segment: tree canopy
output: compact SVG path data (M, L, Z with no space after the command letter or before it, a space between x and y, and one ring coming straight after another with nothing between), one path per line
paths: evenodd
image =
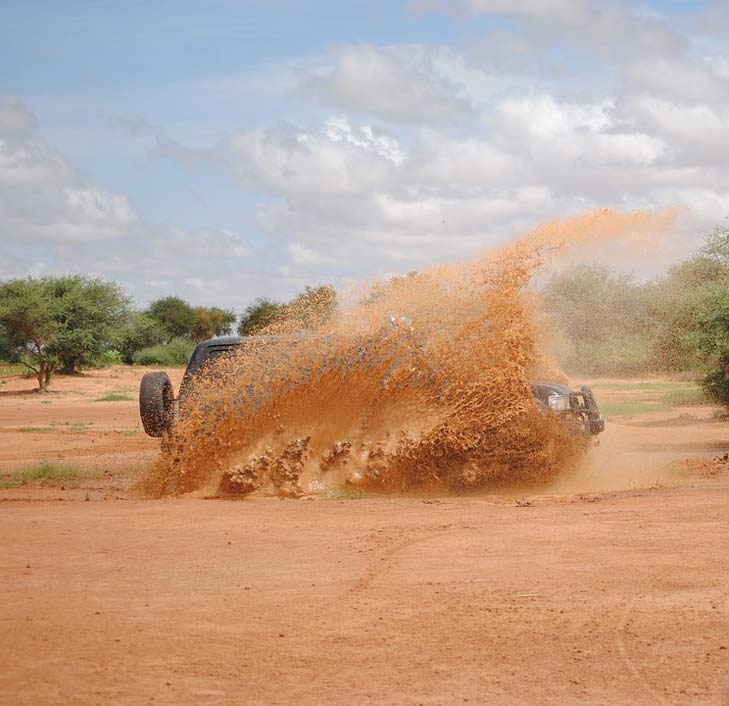
M0 338L7 355L13 360L18 360L36 373L40 391L45 391L58 361L49 348L57 339L59 324L53 317L46 294L45 282L28 278L9 281L0 285Z
M569 349L564 355L567 365L584 373L632 374L647 364L651 354L645 332L651 324L649 307L644 287L636 283L630 275L615 273L605 266L593 264L580 264L574 268L558 275L548 282L543 292L546 308L554 316L567 338Z
M268 327L278 323L291 324L298 328L313 330L326 323L332 319L336 312L337 306L336 290L332 286L325 285L317 287L305 287L305 290L286 303L277 302L267 298L260 298L246 308L242 314L238 329L239 335L244 336L260 333Z
M147 311L150 317L157 321L162 328L167 334L167 339L190 337L192 331L195 324L195 312L191 305L179 297L169 296L151 303Z
M162 342L168 342L176 338L186 339L197 342L210 338L230 333L236 320L236 316L233 311L216 307L191 306L187 301L175 296L170 296L152 302L146 312L147 316L156 322L167 335Z
M121 337L125 318L129 313L130 301L118 284L79 275L44 278L41 283L51 316L58 326L54 342L50 346L51 352L59 359L63 372L74 373L78 365L85 365L94 361L106 346L113 346Z
M716 227L698 252L647 283L597 264L581 264L551 278L540 291L550 332L562 332L552 338L559 342L557 358L570 372L591 375L628 375L649 372L689 372L701 377L709 395L729 406L729 227ZM69 373L104 359L131 362L146 360L180 361L198 341L231 333L237 317L232 310L217 307L194 306L176 295L155 300L143 311L132 311L130 301L118 284L83 275L13 279L0 284L0 359L21 362L35 373L40 391L46 389L58 367ZM262 296L243 311L237 330L243 336L269 331L319 330L336 316L338 305L335 289L326 285L307 288L285 303ZM374 288L362 303L375 302L391 288L427 284L428 274L411 273Z
M194 317L194 321L193 326L190 332L190 337L197 342L217 336L226 335L231 333L237 317L232 310L227 310L216 307L209 307L209 308L198 306L193 309Z
M243 311L238 327L238 331L239 335L244 336L256 334L268 326L280 320L285 316L286 308L285 304L263 297L257 299Z
M701 378L705 389L711 397L729 406L729 227L717 227L706 239L704 246L688 259L670 268L666 274L644 283L638 283L630 276L616 273L603 266L580 265L555 277L547 283L543 293L546 308L566 337L568 350L560 357L567 367L584 374L630 374L644 372L692 373Z

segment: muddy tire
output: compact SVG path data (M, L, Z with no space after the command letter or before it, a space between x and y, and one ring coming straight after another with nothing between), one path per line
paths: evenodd
M153 372L144 375L141 382L139 400L140 414L145 432L151 437L161 437L172 429L173 417L173 410L174 394L171 382L166 372Z

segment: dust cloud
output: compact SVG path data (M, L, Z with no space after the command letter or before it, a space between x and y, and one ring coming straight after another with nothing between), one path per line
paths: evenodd
M309 317L305 330L299 317L278 321L208 367L182 394L180 421L164 442L162 456L149 478L148 487L155 494L201 490L221 494L272 493L295 496L359 486L373 492L446 491L539 485L555 479L583 455L590 441L541 408L531 393L532 380L565 381L565 377L544 353L545 334L540 325L538 302L529 285L535 275L567 249L600 239L613 243L663 232L675 215L671 213L598 211L544 223L510 244L467 262L445 265L370 288L328 322Z

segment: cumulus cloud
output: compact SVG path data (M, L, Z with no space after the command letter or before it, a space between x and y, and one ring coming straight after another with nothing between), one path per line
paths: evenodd
M729 32L729 7L724 0L717 0L706 4L700 13L696 23L699 30L709 35L716 35L725 38Z
M247 258L253 254L251 246L244 237L240 234L228 229L199 231L193 232L177 227L172 227L168 237L161 241L162 248L168 252L187 257L196 257L228 259L233 258Z
M153 227L139 217L125 196L83 181L66 159L38 136L35 117L25 105L14 99L7 99L0 110L0 238L4 246L0 258L0 278L73 272L78 272L115 279L123 283L141 303L172 291L201 304L232 304L256 296L267 276L276 281L264 259L253 262L254 249L246 237L230 229L188 229L177 226ZM231 297L231 283L242 278L251 286L236 286L237 294ZM159 133L163 145L169 142Z
M285 124L269 129L237 132L216 150L235 176L249 183L264 186L277 193L315 198L319 196L338 197L370 193L379 184L389 180L389 174L404 157L402 150L393 138L369 126L354 128L345 120L329 119L320 131L309 131Z
M627 87L598 99L566 98L547 92L506 90L491 97L471 122L454 129L437 124L409 128L406 143L392 132L341 116L325 119L320 125L306 128L287 124L272 128L238 132L208 151L210 159L217 160L243 183L267 190L274 198L257 209L256 225L280 244L281 272L288 277L353 276L424 266L443 259L453 259L503 239L540 219L605 205L630 208L684 205L696 211L696 223L708 228L728 198L727 186L709 166L721 170L727 144L723 113L704 104L676 103Z
M464 6L469 12L508 15L517 23L515 30L502 29L484 42L461 49L410 45L378 47L370 44L342 45L325 56L321 67L299 73L299 92L338 112L303 126L288 123L238 130L206 149L183 146L142 121L130 122L124 127L136 135L147 133L156 143L155 153L187 164L218 164L243 186L269 194L256 209L255 223L268 240L269 270L287 281L333 280L425 266L440 260L458 258L501 240L539 220L600 206L633 207L685 206L692 210L696 232L711 227L729 202L727 108L726 47L715 45L709 58L688 50L692 40L655 16L592 0L529 1L517 4L495 0L468 0ZM559 62L581 55L591 57L589 74L574 66L562 71ZM188 235L173 231L167 240L191 249ZM214 250L214 241L198 233L202 249ZM593 87L592 75L609 77ZM544 79L536 88L533 77Z
M463 0L460 5L475 14L501 15L515 22L518 27L510 33L513 38L526 39L543 60L553 62L555 53L563 55L563 69L580 74L580 66L574 63L588 58L592 61L621 63L629 59L676 55L688 47L689 39L659 16L636 10L627 4L597 0L529 0L525 2L510 2L506 0ZM491 40L490 36L483 41L486 53ZM600 65L591 65L590 71L600 71ZM496 34L503 44L506 33Z
M317 74L305 74L301 84L302 92L329 105L354 110L387 120L411 124L418 124L456 119L470 111L470 105L461 94L459 86L438 71L438 51L420 46L377 47L369 44L342 45L334 50L327 66Z
M84 183L62 156L51 149L36 135L34 115L21 103L13 99L6 99L0 108L0 232L9 240L80 242L111 239L127 232L134 227L137 221L136 213L126 197L97 186Z
M287 82L284 106L299 106L302 96L311 103L303 110L261 115L258 123L235 123L211 145L191 138L192 146L170 138L165 129L142 119L115 118L116 127L135 139L150 141L149 156L181 162L187 170L218 168L245 191L256 193L254 238L229 230L168 224L154 232L137 233L138 219L125 197L82 182L68 162L38 139L32 114L17 103L0 112L0 229L15 219L21 237L79 242L95 233L131 248L110 258L102 242L85 249L85 264L140 283L139 290L159 294L176 285L183 296L187 287L205 301L230 302L227 281L236 281L236 297L288 296L304 285L408 270L462 257L504 240L544 219L595 207L642 208L686 206L688 228L679 257L699 244L703 235L729 214L729 43L718 34L709 38L707 23L724 21L722 2L678 24L644 8L595 0L464 0L441 5L441 10L508 18L488 24L482 35L452 46L362 43L338 46L313 59L306 56ZM72 261L70 250L59 249L56 264ZM438 11L437 1L418 4L424 11Z
M669 153L669 146L660 138L632 129L617 119L612 101L608 99L595 103L560 102L550 95L541 94L506 99L498 103L488 118L489 123L510 141L515 147L526 139L532 151L532 161L575 166L581 170L591 165L651 165Z
M630 98L631 114L636 123L642 125L654 134L659 135L671 144L678 162L688 166L693 165L706 166L717 163L725 165L729 157L729 108L716 110L704 104L684 105L646 95L639 95Z
M475 12L522 16L541 19L549 18L571 22L589 10L589 3L584 0L521 0L521 2L514 2L510 0L467 0L467 5Z
M90 241L81 248L73 244L56 242L43 252L45 256L51 255L43 265L42 272L37 270L38 264L21 256L5 263L0 258L0 271L6 276L23 276L29 274L52 274L76 272L112 279L121 283L141 306L153 299L172 294L180 296L196 305L238 306L256 297L268 284L280 290L284 285L264 254L257 251L244 235L227 229L187 229L172 226L158 229L140 229L112 242Z
M393 136L381 134L370 125L355 126L343 118L327 119L318 130L289 127L273 131L238 134L212 151L223 155L229 168L243 180L265 186L280 199L259 207L257 214L258 227L284 246L286 273L327 272L329 276L390 271L397 266L423 266L440 259L461 256L506 232L506 224L520 218L525 222L549 208L553 197L545 186L520 185L513 168L514 159L485 140L451 138L431 128L422 130L407 151Z
M515 23L513 30L501 29L459 52L428 47L402 47L391 76L402 76L402 65L418 79L407 78L420 92L446 78L450 96L469 108L445 123L427 110L407 126L405 158L379 174L359 157L351 164L369 189L350 193L346 205L322 192L312 199L291 188L272 190L283 198L259 211L259 225L270 233L295 233L308 255L297 262L324 265L338 252L367 252L363 243L378 243L378 256L413 261L463 252L526 224L529 218L546 217L593 206L651 207L671 205L688 206L696 236L684 246L689 250L720 215L729 194L727 114L729 45L713 43L709 55L688 29L692 24L672 25L658 14L620 4L581 0L507 2L500 0L464 0L461 6L469 12L509 16ZM371 66L388 66L393 47L340 47L318 85L350 120L368 121L373 116L403 126L403 114L377 103L381 98L370 84ZM390 90L384 80L382 95L406 109L412 94ZM438 10L437 3L418 4L420 11ZM718 5L702 16L722 14ZM539 89L528 76L544 79ZM331 149L318 142L311 149Z

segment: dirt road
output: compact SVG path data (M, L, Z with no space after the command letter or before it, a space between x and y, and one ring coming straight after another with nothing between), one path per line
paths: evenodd
M225 501L8 502L1 508L0 535L3 539L0 650L5 657L0 679L0 701L4 704L357 704L717 704L721 681L729 675L729 489L725 486L606 496L601 502L543 500L525 508L479 500Z
M0 471L59 454L89 472L76 488L29 486L0 490L0 704L10 706L113 704L217 705L240 704L722 704L721 688L729 674L729 474L724 465L670 472L648 462L653 444L676 454L703 453L727 443L725 426L704 415L674 423L656 418L652 431L640 419L614 428L589 470L550 489L471 498L257 499L230 501L186 498L155 501L135 497L124 463L141 467L155 456L155 444L136 433L135 400L95 402L121 381L105 371L89 378L61 382L69 388L47 401L17 394L23 382L9 382L0 401ZM631 439L630 459L647 446L645 461L612 483L632 490L611 489L607 473ZM77 429L56 430L59 421ZM20 431L28 425L52 430Z

